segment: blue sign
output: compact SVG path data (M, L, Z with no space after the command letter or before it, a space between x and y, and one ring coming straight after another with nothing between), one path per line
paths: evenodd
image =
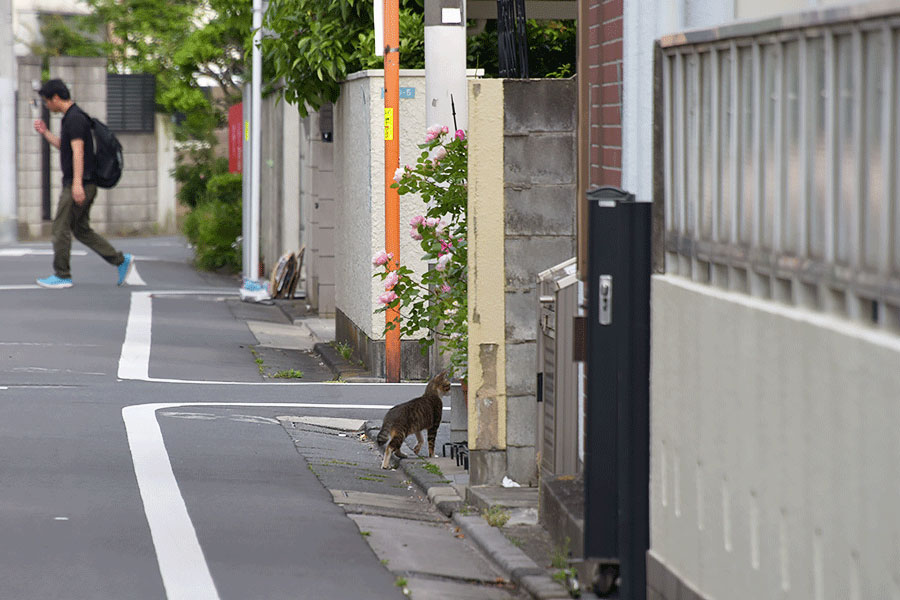
M399 99L415 99L415 87L399 87ZM381 98L384 98L385 93L385 89L382 87L381 94Z

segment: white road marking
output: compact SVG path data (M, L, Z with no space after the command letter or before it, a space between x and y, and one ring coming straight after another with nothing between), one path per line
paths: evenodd
M219 600L219 596L177 481L174 475L156 414L157 410L199 406L238 407L335 409L388 409L391 405L349 405L308 403L159 403L128 406L121 410L136 477L168 600Z
M45 289L35 284L25 284L21 285L0 285L0 291L13 291L18 290L41 289Z
M93 347L100 347L96 344L83 344L69 343L47 342L0 342L0 346L32 346L73 347L84 348Z
M233 295L238 294L237 290L208 290L186 291L137 291L131 293L131 303L126 328L126 332L121 351L117 375L120 380L132 380L158 383L251 386L298 386L321 385L322 382L301 382L295 381L257 382L189 380L162 378L150 378L149 373L149 365L152 336L152 297L157 296ZM422 383L399 383L393 385L421 387ZM342 383L339 385L373 385L368 383Z
M62 369L39 367L13 367L10 372L39 373L64 373L81 375L100 376L106 376L108 373L96 372L85 372L68 369Z
M152 305L150 292L132 292L125 337L121 350L118 371L118 378L125 379L149 380L149 363L151 339L151 323Z
M138 272L137 266L137 262L136 260L134 266L132 266L131 270L126 277L125 284L132 286L147 286L146 282L142 279Z
M0 249L0 258L15 258L27 256L52 256L54 253L52 249L22 248L7 248L5 249ZM83 256L87 255L87 252L83 250L72 250L70 255L77 256Z

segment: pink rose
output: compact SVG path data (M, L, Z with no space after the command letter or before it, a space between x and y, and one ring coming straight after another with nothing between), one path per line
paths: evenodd
M394 181L399 183L402 178L404 175L404 170L402 167L398 167L395 171L393 178Z
M410 237L415 240L420 242L423 238L423 237L418 231L418 229L412 229L410 232Z
M414 228L415 228L424 223L425 219L426 218L422 215L418 215L413 217L410 221L410 226Z
M425 226L429 227L434 227L438 224L440 223L440 219L435 217L430 217L432 218L426 218L424 222Z
M374 256L372 261L373 265L380 266L384 265L388 262L393 258L393 254L382 250Z
M436 267L437 271L443 271L452 258L452 253L448 253L439 257Z
M443 126L441 129L441 133L445 134L449 132L449 128L447 126Z
M384 287L386 291L391 290L398 282L400 278L398 273L395 271L391 271L385 279L384 282Z
M441 289L441 291L445 293L449 293L451 291L451 287L450 286L446 284L442 284Z
M434 150L433 157L433 161L440 161L444 159L447 155L447 149L443 146L439 146Z
M392 291L387 291L379 296L378 301L384 305L388 305L392 302L398 298L397 294Z
M465 140L466 137L465 133L462 129L458 129L455 133L455 137L460 140Z

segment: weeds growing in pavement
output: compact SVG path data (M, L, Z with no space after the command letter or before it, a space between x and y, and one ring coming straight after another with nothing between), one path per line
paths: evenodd
M510 514L500 506L495 505L483 511L482 516L491 526L501 528L506 524L510 517Z

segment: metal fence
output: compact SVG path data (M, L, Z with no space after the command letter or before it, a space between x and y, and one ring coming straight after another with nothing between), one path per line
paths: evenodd
M664 166L666 271L731 290L833 313L900 333L900 175L896 164L900 153L900 5L892 2L813 12L768 21L666 37L660 41L658 75L661 79L658 120L663 127L657 154Z

